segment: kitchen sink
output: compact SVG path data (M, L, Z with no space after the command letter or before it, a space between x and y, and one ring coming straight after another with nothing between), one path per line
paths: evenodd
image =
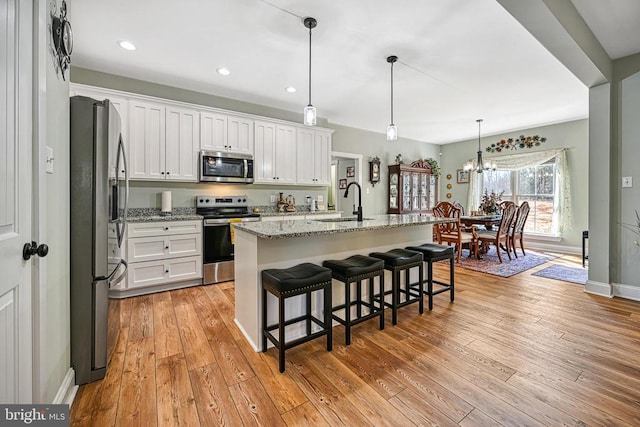
M346 222L357 221L357 217L342 217L338 218L334 218L318 219L315 221L324 222ZM363 218L363 220L372 220L372 218Z

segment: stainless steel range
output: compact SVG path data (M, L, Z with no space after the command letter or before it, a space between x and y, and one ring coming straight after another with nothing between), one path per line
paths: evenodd
M204 284L209 284L234 280L234 247L231 228L233 223L238 222L260 221L260 215L249 212L247 195L220 196L203 195L196 197L196 213L204 217L203 238L204 268Z

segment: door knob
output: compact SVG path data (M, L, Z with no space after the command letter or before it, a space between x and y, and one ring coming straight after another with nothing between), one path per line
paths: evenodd
M23 260L29 260L32 255L37 255L40 257L45 257L48 253L48 247L45 243L38 246L36 242L32 241L31 243L26 243L23 247Z

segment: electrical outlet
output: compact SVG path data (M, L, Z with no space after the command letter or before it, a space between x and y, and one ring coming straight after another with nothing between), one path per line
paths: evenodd
M51 147L47 146L45 148L45 172L49 174L53 174L54 172L54 161L53 150Z
M625 188L631 188L632 186L632 177L630 176L626 176L628 177L622 177L622 187Z
M276 196L275 194L271 194L270 197L270 201L271 203L275 203L276 201Z
M318 195L317 200L319 202L323 202L324 199L322 195Z

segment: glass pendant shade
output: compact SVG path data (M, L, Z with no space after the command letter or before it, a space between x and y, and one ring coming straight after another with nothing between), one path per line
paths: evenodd
M316 119L317 115L315 106L309 105L304 108L304 125L311 126L317 125L316 124Z
M387 128L386 134L387 136L387 140L390 141L397 140L398 135L397 131L397 127L393 124L390 124Z

